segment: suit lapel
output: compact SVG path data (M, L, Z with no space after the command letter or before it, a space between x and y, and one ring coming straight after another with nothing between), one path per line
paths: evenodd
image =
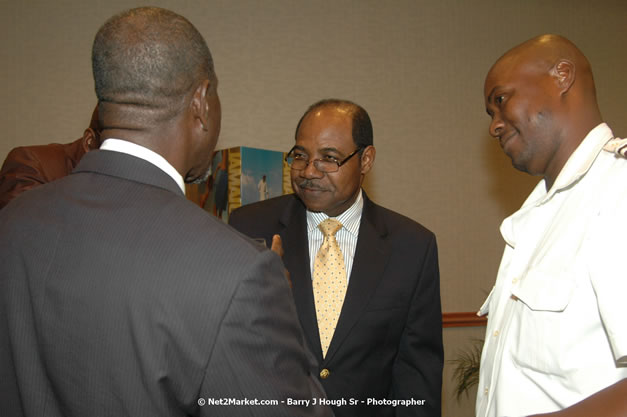
M292 280L292 290L299 318L310 348L316 357L322 359L322 354L315 310L311 278L307 228L305 208L295 195L288 205L279 220L283 228L280 234L283 243L284 253L283 260Z
M389 257L390 251L389 243L384 239L387 233L382 220L378 218L373 204L364 193L364 205L354 260L346 295L339 320L324 363L330 361L350 332L352 328L363 314L364 310L383 276L384 269Z

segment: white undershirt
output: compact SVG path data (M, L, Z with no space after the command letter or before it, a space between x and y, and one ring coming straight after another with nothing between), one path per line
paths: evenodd
M137 157L151 163L159 168L171 177L177 184L183 193L185 193L185 184L183 178L179 173L167 160L157 153L145 147L125 140L110 138L104 141L100 147L101 150L120 152Z

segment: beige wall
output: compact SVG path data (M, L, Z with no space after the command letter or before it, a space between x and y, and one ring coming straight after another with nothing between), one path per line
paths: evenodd
M532 0L334 1L222 0L195 1L153 0L153 4L170 8L188 17L206 37L216 62L224 115L219 147L250 146L287 151L291 146L295 124L307 105L323 97L349 98L365 106L374 122L377 163L365 186L375 200L422 223L438 234L444 311L475 311L491 287L503 246L498 230L501 219L518 207L537 180L514 171L496 143L487 136L488 117L484 110L482 91L484 77L491 64L508 48L537 34L551 32L565 35L578 44L593 64L603 114L619 136L626 137L627 57L627 3L623 0ZM90 69L90 46L97 28L113 13L142 3L122 0L24 0L0 0L0 75L2 90L0 97L1 159L15 145L67 142L80 136L88 123L95 100ZM453 354L467 339L468 330L446 330L447 352ZM452 403L446 406L448 416L472 415L467 406L462 412Z

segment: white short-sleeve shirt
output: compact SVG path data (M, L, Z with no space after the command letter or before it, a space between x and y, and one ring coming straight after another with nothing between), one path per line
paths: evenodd
M601 124L591 131L569 159L550 190L546 192L544 180L539 183L518 212L503 221L500 229L506 245L495 285L479 313L489 315L481 363L476 409L477 417L520 416L563 409L620 380L627 377L627 225L627 159L602 148L614 137L607 124Z

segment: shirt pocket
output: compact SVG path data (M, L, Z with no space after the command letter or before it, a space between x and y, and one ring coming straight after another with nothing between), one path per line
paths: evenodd
M550 374L563 374L572 364L566 364L564 353L572 350L573 346L577 341L573 340L574 332L573 326L577 326L578 316L576 309L572 305L577 282L577 273L571 270L558 272L537 269L529 271L519 285L512 288L511 292L517 301L525 305L519 305L513 318L513 341L510 345L512 356L515 361L523 372Z
M514 286L511 291L513 295L526 305L531 311L546 312L563 312L569 304L576 285L576 272L571 270L557 272L546 270L530 270L520 282L518 286Z

